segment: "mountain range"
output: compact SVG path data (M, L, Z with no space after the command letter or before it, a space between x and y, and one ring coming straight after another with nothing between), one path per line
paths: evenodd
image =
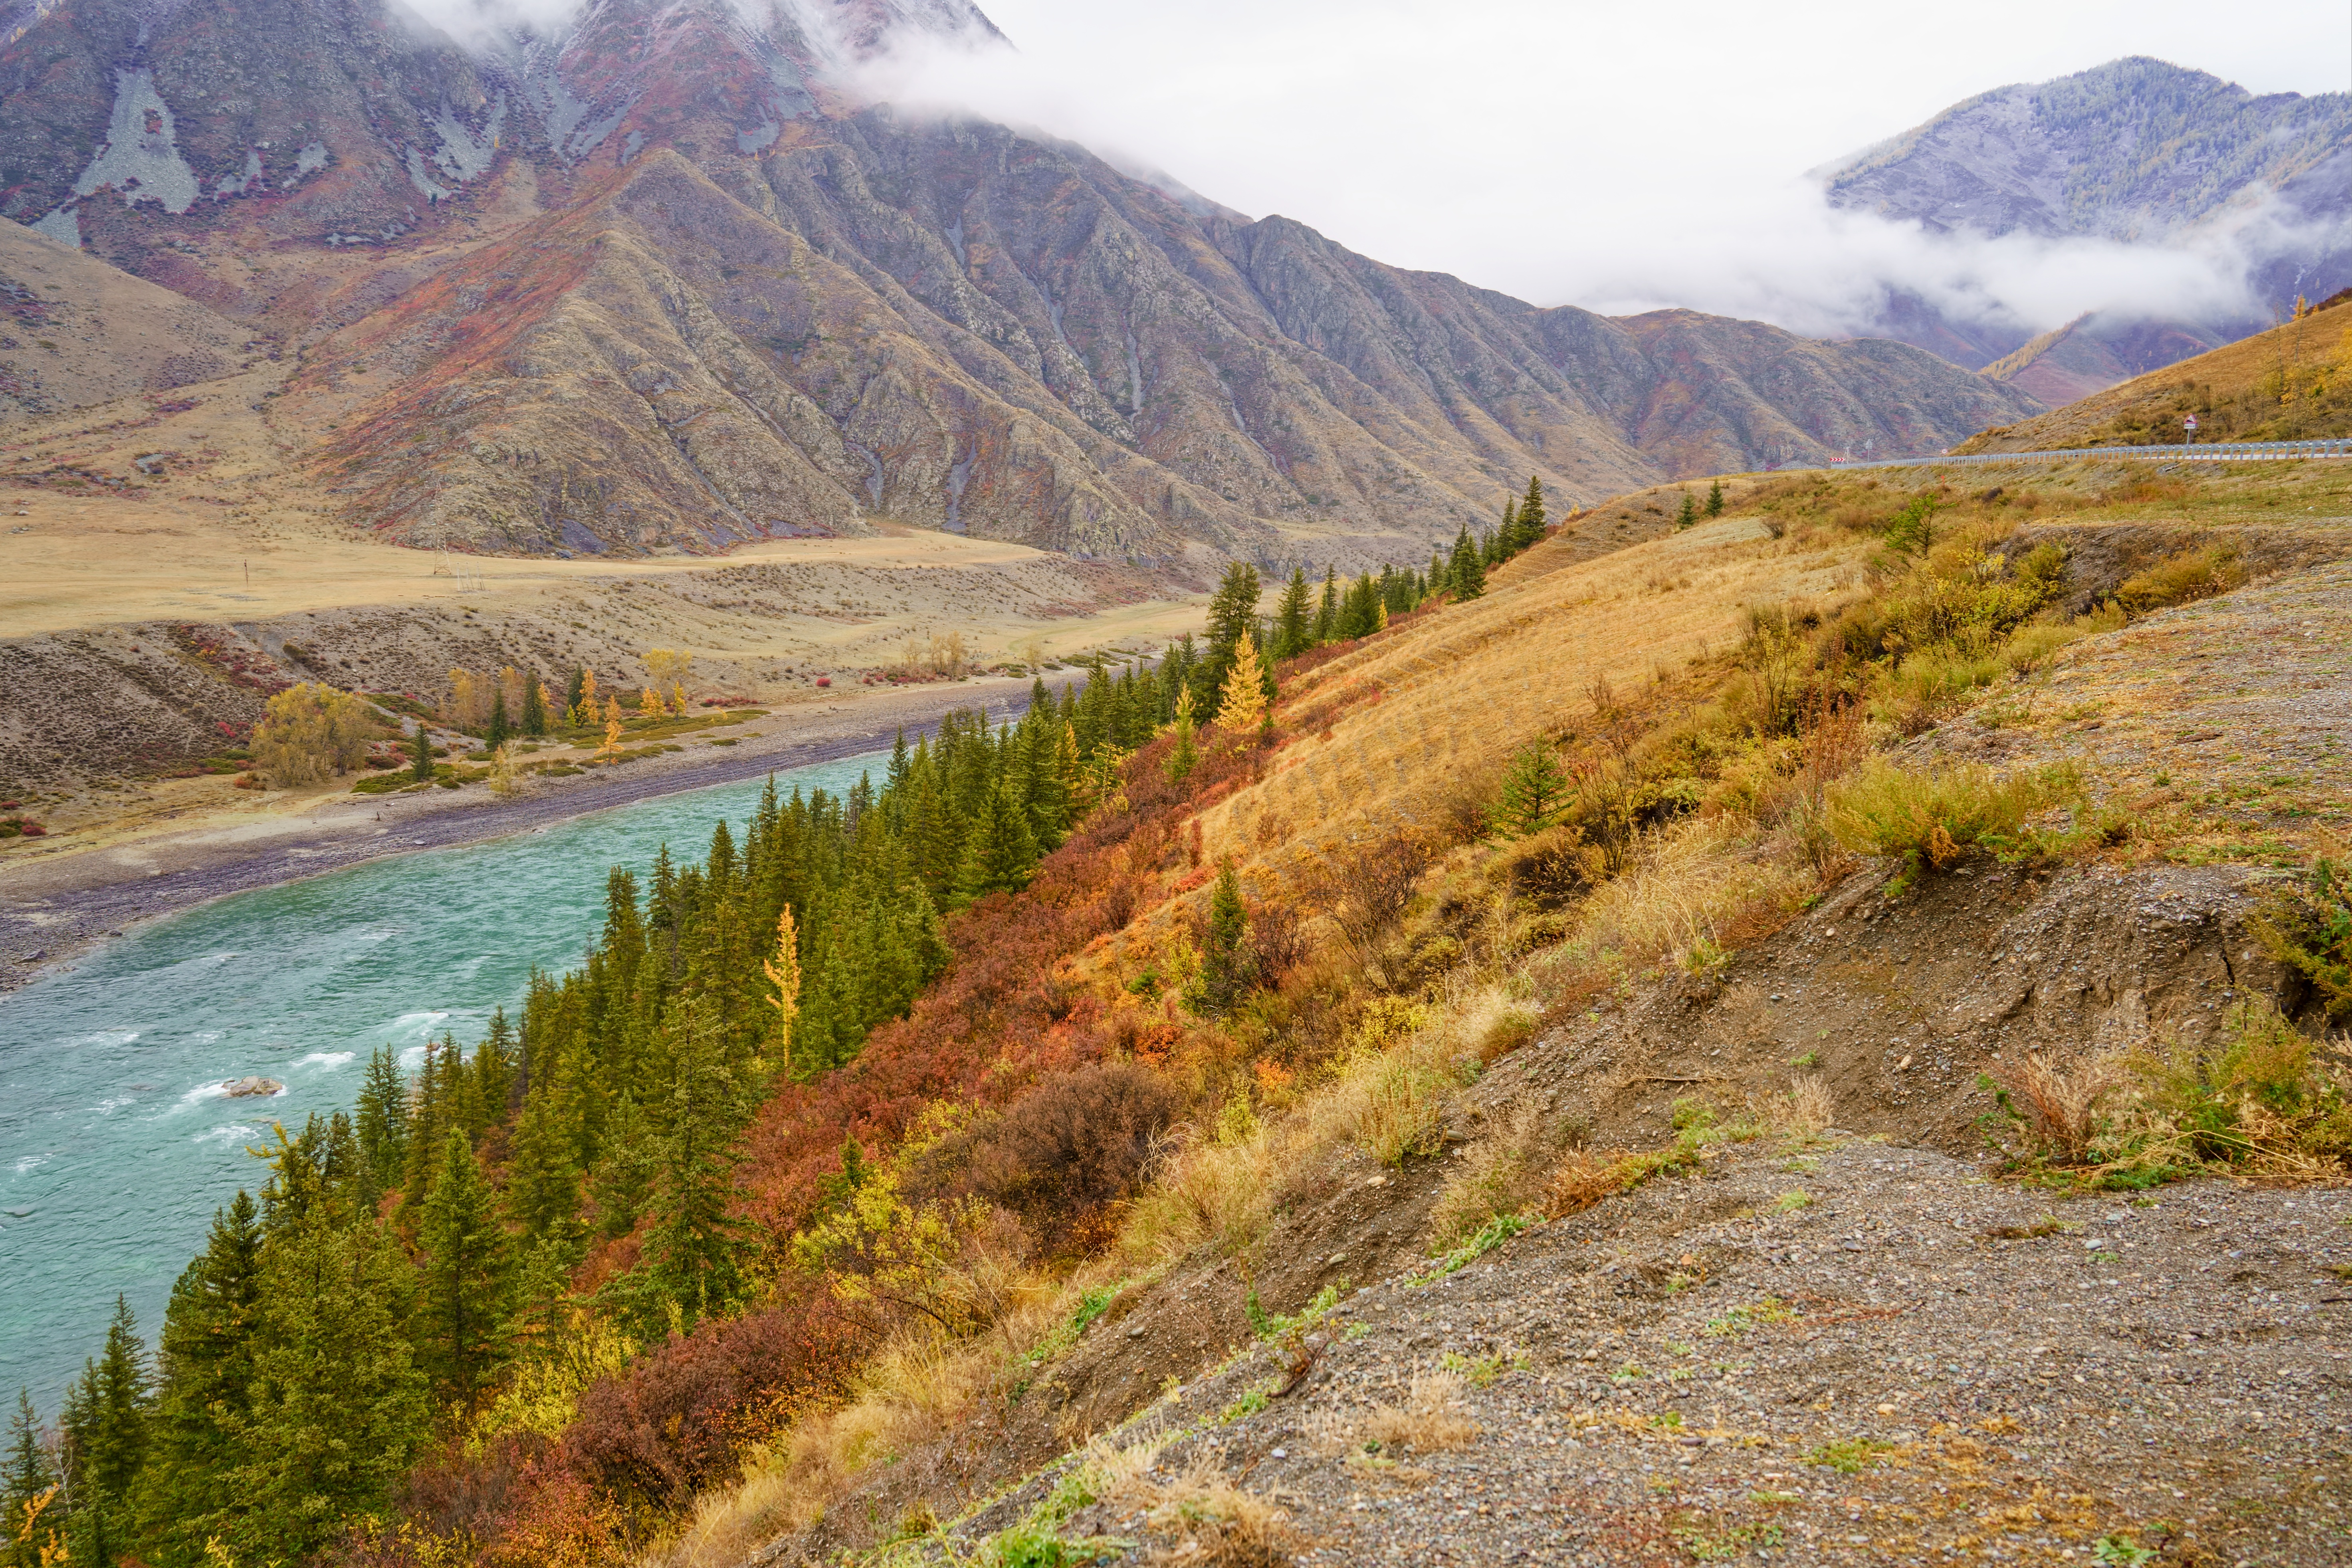
M286 374L257 408L279 447L349 524L409 544L512 552L709 551L756 537L915 524L1144 563L1415 561L1464 526L1485 526L1531 472L1568 505L1684 476L1941 448L1978 429L2038 413L2040 399L1892 340L1830 342L1681 310L1624 319L1529 304L1445 275L1386 267L1281 216L1253 220L1169 182L1139 179L1064 141L968 117L916 117L849 93L845 67L916 32L992 43L995 28L965 0L810 0L799 5L597 0L567 24L450 37L383 0L63 0L18 9L0 57L0 216L200 306ZM16 371L28 411L71 406L68 358L115 353L98 331Z
M1902 287L1890 289L1868 330L1909 342L2057 405L2268 327L2301 295L2315 301L2352 284L2352 95L2256 94L2210 74L2137 56L2042 83L2005 86L1955 105L1920 125L1815 172L1832 206L1911 223L1933 236L2105 241L2137 249L2198 252L2241 288L2215 304L2159 311L2119 302L2044 332L2023 321L1974 318L1943 310Z

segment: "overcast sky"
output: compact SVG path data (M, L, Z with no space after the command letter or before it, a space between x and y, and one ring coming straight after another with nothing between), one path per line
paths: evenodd
M928 65L898 89L1041 125L1107 152L1157 164L1208 196L1257 216L1281 212L1385 262L1449 271L1533 300L1622 310L1676 302L1819 327L1876 273L1965 272L2027 314L2062 321L2119 287L2161 296L2201 288L2197 267L2162 262L2118 283L2116 258L2093 250L1927 255L1908 235L1861 231L1822 212L1802 172L1916 124L1951 103L2005 83L2042 80L2137 52L2212 72L2257 91L2342 92L2352 75L2352 18L2344 1L2278 0L2233 11L2174 0L1993 0L1937 7L1832 0L1803 5L1491 0L982 0L1019 53L992 62Z

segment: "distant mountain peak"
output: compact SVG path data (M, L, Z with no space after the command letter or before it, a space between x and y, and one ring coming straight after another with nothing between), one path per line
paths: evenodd
M1917 221L1929 229L2142 240L2193 226L2264 193L2275 193L2309 216L2339 216L2352 209L2352 190L2340 176L2352 128L2352 95L2256 94L2207 72L2146 57L2128 57L2050 81L1998 88L1955 105L1918 126L1816 171L1833 205Z

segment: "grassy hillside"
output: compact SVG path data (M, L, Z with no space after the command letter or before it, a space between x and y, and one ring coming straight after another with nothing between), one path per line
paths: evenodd
M2116 1423L1990 1376L1964 1416L1884 1385L1888 1360L1942 1363L1906 1261L1770 1280L1742 1269L1900 1242L1991 1134L2006 1184L1936 1221L2036 1240L2146 1190L2210 1174L2340 1182L2352 1141L2345 1074L2313 1041L2347 1006L2340 889L2310 868L2344 826L2352 773L2342 717L2300 695L2345 676L2352 475L2323 463L2161 476L2126 463L1938 474L1932 469L1734 480L1719 519L1677 529L1672 489L1571 520L1461 603L1434 602L1286 662L1273 721L1184 731L1166 686L1127 676L1071 710L1072 738L1109 736L1057 808L1068 837L1031 865L1003 814L1059 742L1036 723L919 754L863 812L794 803L698 868L663 868L643 914L616 880L611 930L585 971L537 991L521 1033L534 1085L511 1125L454 1077L444 1175L525 1258L509 1334L467 1353L430 1426L406 1435L406 1479L350 1500L327 1556L353 1563L1069 1562L1156 1553L1270 1564L1306 1548L1270 1488L1294 1476L1321 1507L1312 1531L1355 1561L1402 1542L1454 1453L1497 1478L1493 1517L1458 1517L1464 1532L1529 1529L1542 1496L1501 1488L1548 1426L1627 1494L1589 1509L1592 1561L1656 1562L1864 1527L1916 1557L1925 1509L1956 1551L2028 1527L2117 1552L2164 1534L2125 1492L2154 1456L2099 1447ZM791 878L833 886L803 912L901 901L929 981L905 1005L864 973L889 944L803 949L827 1045L788 1025L789 1069L772 1072L759 958ZM2314 1563L2329 1528L2316 1456L2246 1429L2200 1384L2194 1458L2288 1478L2259 1520ZM721 1160L679 1120L647 1169L572 1161L564 1117L666 1117L708 1078L740 1134ZM2078 1244L1966 1273L2091 1357L2066 1260L2127 1266ZM415 1220L387 1198L368 1267L444 1288L439 1196ZM1748 1334L1804 1363L1765 1411L1731 1384ZM1948 1506L1895 1485L1930 1459L1961 1478L1997 1463L2000 1489ZM2248 1554L2253 1515L2218 1496L2181 1510L2233 1560ZM950 882L931 770L976 836ZM1847 1240L1793 1231L1817 1173ZM2276 1365L2314 1354L2319 1318L2288 1316ZM1880 1335L1867 1353L1797 1356L1821 1332ZM1952 1355L1999 1357L1999 1336L1974 1318ZM1470 1289L1472 1265L1523 1270L1508 1291ZM908 868L955 913L932 928ZM269 1225L296 1212L283 1154ZM270 1456L266 1507L299 1502ZM1595 555L1621 523L1658 532ZM315 1205L338 1203L331 1142Z
M2352 295L2338 295L2319 308L2269 331L2121 384L2025 422L1990 428L1952 449L1958 454L2173 443L2183 439L2185 416L2199 419L2198 440L2285 440L2332 437L2352 433L2352 311L2344 310Z

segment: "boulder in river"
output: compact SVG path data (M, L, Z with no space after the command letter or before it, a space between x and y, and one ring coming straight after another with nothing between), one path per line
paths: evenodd
M250 1076L240 1079L224 1081L223 1088L230 1098L263 1097L272 1096L284 1092L285 1086L279 1081L264 1077Z

